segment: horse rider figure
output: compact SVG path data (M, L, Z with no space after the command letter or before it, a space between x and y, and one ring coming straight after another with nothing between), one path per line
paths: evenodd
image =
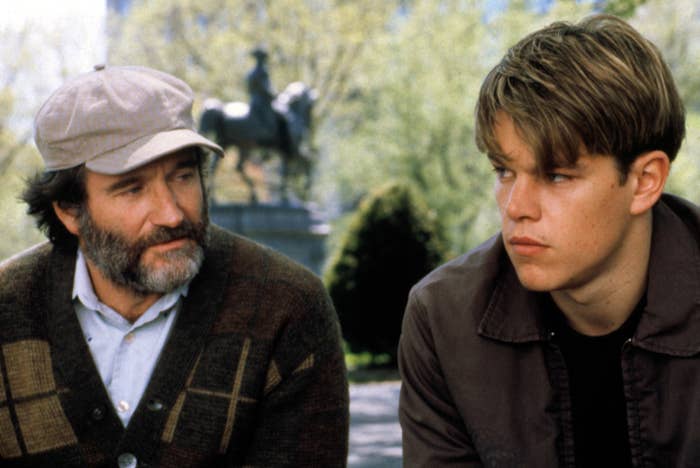
M256 64L246 77L247 88L250 95L250 103L236 102L223 102L214 98L205 100L198 130L205 135L209 134L224 149L234 145L238 151L236 170L250 191L250 202L257 202L254 183L245 170L245 164L251 156L251 151L257 148L263 151L263 161L269 156L268 150L275 150L282 158L279 193L282 200L287 200L288 178L291 174L305 176L306 184L302 189L302 197L306 196L310 187L313 156L311 144L312 107L317 97L316 91L301 82L290 82L281 93L276 94L272 87L267 66L268 53L258 47L250 53L256 60ZM220 158L213 158L211 164L210 173L214 175ZM210 196L214 199L214 177L210 183Z
M261 48L257 48L250 54L256 59L256 63L253 69L247 74L246 81L250 98L250 108L249 112L250 124L250 128L254 130L256 140L264 144L273 142L278 137L279 133L278 123L279 119L272 105L273 101L276 96L270 80L267 64L268 53Z

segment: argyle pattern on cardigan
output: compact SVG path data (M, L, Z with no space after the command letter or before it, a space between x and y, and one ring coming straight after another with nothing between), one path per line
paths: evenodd
M2 375L0 382L0 458L17 458L24 453L32 454L66 446L77 444L77 439L58 399L59 390L54 381L48 344L44 341L29 339L3 345L0 351L0 367Z

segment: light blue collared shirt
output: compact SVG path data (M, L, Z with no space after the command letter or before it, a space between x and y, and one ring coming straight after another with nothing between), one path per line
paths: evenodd
M74 306L82 331L109 396L124 426L126 427L147 386L154 368L180 308L181 297L187 295L189 283L170 293L162 296L152 305L132 324L115 310L100 302L94 291L83 253L78 248L72 295Z

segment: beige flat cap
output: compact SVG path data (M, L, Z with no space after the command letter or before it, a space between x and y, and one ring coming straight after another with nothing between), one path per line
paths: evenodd
M96 66L94 71L79 76L67 82L53 93L39 110L35 118L35 141L48 170L61 170L84 164L92 171L105 174L121 174L146 164L160 157L189 146L203 147L223 156L222 148L196 132L192 114L193 93L188 85L174 76L150 68L133 66L114 67Z

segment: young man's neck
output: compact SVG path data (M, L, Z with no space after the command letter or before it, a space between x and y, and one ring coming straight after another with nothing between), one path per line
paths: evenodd
M585 335L598 336L610 333L621 327L634 311L646 291L648 267L651 246L652 224L651 212L648 212L633 224L629 235L618 253L619 257L610 270L579 288L568 290L552 291L551 296L573 329Z
M161 294L141 294L127 287L116 284L104 276L97 266L93 264L90 260L86 258L86 263L94 291L99 300L103 303L116 311L131 323L135 322L142 314L162 296Z

